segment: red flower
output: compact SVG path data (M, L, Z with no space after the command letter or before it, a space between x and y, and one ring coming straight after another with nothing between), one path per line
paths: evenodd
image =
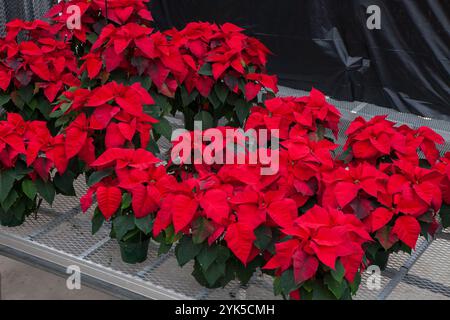
M419 147L425 155L428 162L432 165L436 162L439 157L439 152L435 144L444 144L443 138L428 127L422 127L416 130L412 129L405 125L403 125L397 128L393 122L386 120L386 116L377 116L368 121L365 120L361 117L356 118L351 124L346 132L348 139L343 150L352 150L352 155L356 158L375 162L381 157L386 156L410 162L419 165L419 158L417 150Z
M67 92L54 112L61 108L67 114L75 113L77 119L69 124L65 130L66 136L66 154L71 158L78 155L86 161L92 161L94 144L102 150L106 148L118 148L133 144L134 138L138 135L141 147L147 147L150 139L150 131L156 120L144 112L144 106L154 104L153 100L147 91L137 82L131 86L125 86L114 82L110 82L91 91L84 89L78 89L73 92ZM102 131L105 139L95 134Z
M251 113L246 123L246 129L251 129L266 128L270 130L276 129L280 131L279 136L282 139L288 139L291 130L296 134L315 133L318 131L318 124L324 128L331 129L334 135L337 136L340 113L335 107L327 103L325 97L320 91L313 89L308 97L296 98L298 97L289 97L269 99L265 101L265 109L259 107L253 108Z
M396 211L417 217L421 216L431 209L437 212L440 208L442 204L442 196L439 187L442 176L436 171L418 167L404 161L399 161L394 163L394 174L389 178L387 186L387 192L393 196L393 202L396 206Z
M339 167L328 172L323 172L323 180L325 187L322 198L322 205L325 207L345 209L349 204L355 213L361 218L366 217L369 212L364 212L363 208L352 202L369 197L377 198L380 192L385 192L386 175L375 167L367 163L361 163L356 165L351 165L347 168ZM359 192L364 192L365 196Z
M16 95L15 91L27 86L31 83L34 83L37 89L42 88L45 96L49 102L53 102L58 95L67 88L80 85L80 81L77 77L78 70L77 65L77 61L68 44L48 37L38 36L43 35L42 30L46 30L47 26L45 22L39 23L29 23L18 20L9 29L10 31L4 41L0 41L0 46L5 54L0 55L0 88L6 92L11 86L11 92ZM30 31L31 35L37 37L31 41L23 41L17 44L16 39L18 28L23 28Z
M335 269L337 259L339 259L345 270L345 277L351 282L362 263L362 259L364 252L362 248L362 244L372 240L360 221L352 215L346 215L339 211L333 209L327 210L316 206L297 219L292 227L284 229L285 234L294 237L290 240L276 244L276 253L263 268L268 269L276 269L278 274L280 274L292 267L294 271L295 283L300 284L314 277L319 268L319 262L332 269Z
M99 19L99 15L107 18L117 24L122 25L131 22L142 24L148 24L153 20L151 14L148 10L146 4L150 0L110 0L106 3L102 0L72 0L68 1L62 1L54 6L47 12L46 17L52 19L54 23L53 28L56 32L60 33L61 38L67 37L70 39L74 36L84 43L87 39L87 34L93 32L94 25ZM71 30L67 28L67 21L71 21L73 10L68 10L75 5L80 9L81 19L81 29L76 28Z

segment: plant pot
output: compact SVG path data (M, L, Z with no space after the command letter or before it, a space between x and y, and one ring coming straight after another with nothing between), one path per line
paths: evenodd
M0 223L2 226L9 227L16 227L21 225L24 223L25 219L29 214L20 214L22 215L15 214L10 210L9 210L5 212L0 206Z
M147 259L147 255L149 246L150 238L146 238L139 241L118 241L120 247L121 257L123 261L130 264L134 264L143 262Z
M385 270L387 266L390 253L388 251L382 250L378 250L375 256L373 261L373 265L377 265L383 272Z

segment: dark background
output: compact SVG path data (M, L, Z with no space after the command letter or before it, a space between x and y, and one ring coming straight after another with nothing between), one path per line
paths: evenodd
M299 89L310 90L313 86L338 99L364 101L399 110L436 118L450 118L450 0L261 0L152 0L150 5L158 27L165 29L172 27L181 28L189 21L232 22L246 29L248 33L260 39L274 54L269 61L269 71L279 76L280 84ZM381 30L369 30L365 24L369 16L366 12L369 5L378 5L381 9Z
M274 54L269 61L269 72L277 74L280 80L280 84L299 89L310 90L313 86L338 99L364 101L406 112L410 112L429 117L450 120L450 0L151 0L150 5L157 27L162 30L173 27L181 28L190 21L231 22L247 29L248 34L255 36L268 46ZM0 0L0 32L6 21L16 17L31 19L42 16L52 0ZM366 11L369 5L378 5L381 9L381 30L370 30L365 26L369 16Z

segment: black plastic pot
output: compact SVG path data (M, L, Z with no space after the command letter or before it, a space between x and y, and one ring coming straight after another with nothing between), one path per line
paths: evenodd
M15 227L19 226L23 224L27 215L23 214L19 216L15 214L10 210L5 212L0 206L0 223L2 226L9 227Z
M382 271L386 269L387 266L390 253L388 251L382 250L378 250L376 254L374 259L373 264L378 266Z
M120 247L121 257L123 261L130 264L134 264L143 262L147 259L147 255L149 246L150 238L145 238L140 240L134 241L118 241Z

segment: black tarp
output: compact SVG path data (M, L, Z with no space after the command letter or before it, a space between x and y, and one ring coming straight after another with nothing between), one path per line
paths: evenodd
M162 29L173 27L181 28L190 21L231 22L247 29L248 34L256 36L270 48L275 55L270 59L269 71L278 75L281 84L300 89L309 90L313 86L338 99L363 101L429 117L450 119L450 21L450 0L269 0L151 0L151 8L158 27ZM366 23L368 18L367 7L377 5L381 10L381 30L369 30Z

